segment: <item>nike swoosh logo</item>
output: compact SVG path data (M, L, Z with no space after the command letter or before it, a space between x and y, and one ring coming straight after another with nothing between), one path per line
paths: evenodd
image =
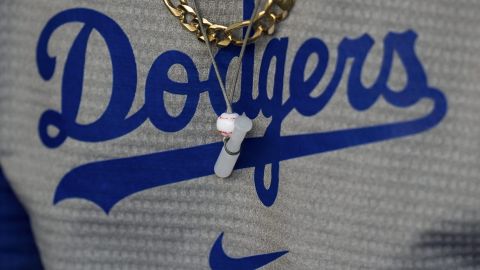
M254 270L267 265L288 253L288 251L284 251L271 253L252 256L241 258L232 258L228 256L225 252L223 248L222 242L224 234L223 232L217 239L214 244L211 250L209 260L210 266L212 270Z

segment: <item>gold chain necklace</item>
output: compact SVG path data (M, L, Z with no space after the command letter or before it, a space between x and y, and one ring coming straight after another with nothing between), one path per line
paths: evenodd
M227 26L212 24L208 20L204 19L199 8L196 0L192 0L193 7L189 6L187 0L180 0L180 4L175 7L170 0L163 0L172 14L178 18L183 26L191 32L195 33L198 39L205 42L210 57L227 107L227 111L218 117L216 123L217 129L223 136L224 147L222 149L214 167L215 174L220 177L225 178L231 175L240 154L241 145L246 135L253 128L253 122L245 114L241 115L233 112L232 105L240 72L242 61L247 44L256 40L264 34L273 35L276 23L286 18L290 10L294 4L294 0L266 0L263 10L260 10L262 0L256 0L255 6L250 19ZM220 47L224 47L233 44L242 46L240 53L231 94L229 99L227 91L214 56L212 50L212 43ZM247 29L244 35L235 36L235 31L242 30L247 26ZM253 35L250 34L254 30Z
M262 36L267 35L273 35L277 24L285 19L295 4L295 0L267 0L264 6L252 20L246 20L226 26L213 23L203 17L203 23L206 28L207 35L210 42L220 47L225 47L231 44L239 46L244 45L241 30L253 23L253 33L249 38L247 43L253 42ZM172 3L172 0L163 0L171 14L178 18L182 25L189 31L195 34L200 40L205 41L205 38L202 33L199 24L199 20L198 13L188 4L188 0L179 0L180 4L176 6Z

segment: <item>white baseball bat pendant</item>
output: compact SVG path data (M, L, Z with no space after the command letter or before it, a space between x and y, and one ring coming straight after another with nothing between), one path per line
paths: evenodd
M248 118L245 114L243 114L234 120L234 128L232 133L230 137L225 139L224 147L223 147L217 160L214 167L214 171L217 176L222 178L226 178L230 176L234 168L240 154L241 145L247 133L252 129L253 125L252 120Z

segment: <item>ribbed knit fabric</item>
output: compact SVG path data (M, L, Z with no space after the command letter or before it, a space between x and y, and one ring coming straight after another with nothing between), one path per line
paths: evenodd
M185 128L169 132L156 127L148 119L127 134L98 142L69 138L57 148L48 148L39 137L39 120L46 110L62 111L62 102L73 94L61 91L66 59L84 24L76 22L63 25L54 32L48 43L48 53L57 58L52 80L43 80L36 61L39 38L48 21L58 13L77 7L89 8L107 16L119 25L128 38L135 56L137 80L135 96L129 115L134 115L148 101L145 94L147 77L156 58L174 49L192 59L202 81L207 79L211 66L205 47L170 14L161 0L70 1L58 0L3 0L0 4L0 163L8 180L30 215L34 233L45 269L210 269L209 258L211 247L222 232L224 252L235 258L286 250L287 254L267 265L262 269L446 269L480 269L480 0L298 0L288 19L279 25L274 38L289 38L284 71L276 70L273 61L267 76L267 92L271 99L276 73L283 81L283 101L300 89L291 89L292 64L303 43L313 38L323 41L329 52L329 61L324 75L311 96L320 96L334 75L340 54L339 46L346 38L356 39L367 33L374 43L361 72L361 80L366 87L377 81L384 54L384 41L389 34L411 31L417 35L414 51L426 73L429 86L445 95L448 105L446 116L433 128L411 136L280 161L278 195L272 207L265 206L257 195L254 182L254 168L239 169L226 181L210 175L179 183L142 190L118 202L108 214L89 200L72 198L53 204L57 188L63 177L73 169L88 163L143 155L213 143L221 140L215 130L216 115L207 92L201 93L194 116ZM300 110L291 110L281 125L281 136L333 131L413 120L429 114L435 104L426 98L411 106L394 107L381 96L369 110L354 110L347 95L353 62L349 60L335 93L324 109L310 116ZM112 65L104 38L94 30L88 41L81 102L77 120L79 124L91 124L102 115L111 97L112 81ZM224 1L198 0L206 17L218 23L230 23L242 19L243 2L239 0ZM272 37L256 42L252 97L257 97L261 63ZM394 89L403 89L407 80L404 66L395 54L393 70L388 83ZM184 96L165 93L164 102L169 114L178 115L184 106L193 106ZM271 119L259 113L251 137L263 137ZM170 79L187 83L187 71L177 64L169 72ZM311 57L305 73L305 79L322 59ZM233 79L233 72L229 71L226 84ZM352 136L351 141L363 139ZM403 63L411 67L414 62Z

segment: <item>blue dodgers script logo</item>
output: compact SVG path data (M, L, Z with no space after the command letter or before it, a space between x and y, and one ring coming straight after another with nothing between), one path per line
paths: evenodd
M305 41L296 54L291 69L289 85L290 97L283 103L284 75L288 38L273 39L268 43L261 61L257 99L252 99L254 56L255 45L250 45L244 58L241 95L239 101L234 104L234 110L254 118L262 111L266 117L272 118L263 138L250 138L246 140L236 169L255 167L254 179L258 197L265 206L272 206L276 198L279 185L279 165L281 161L420 133L437 125L447 113L447 100L442 92L428 85L426 73L414 50L417 34L411 30L404 33L389 33L384 40L384 55L378 80L368 89L361 82L362 67L375 42L368 34L354 40L346 38L338 45L338 60L330 82L319 97L311 97L310 93L315 89L324 75L329 61L329 50L322 40L314 38ZM212 68L206 81L200 81L198 70L190 57L184 53L173 50L162 53L154 62L147 77L144 106L134 114L126 117L132 106L137 84L137 74L135 58L128 38L117 23L110 18L94 10L77 8L64 11L54 16L42 30L37 49L37 63L40 74L44 80L51 80L56 68L56 59L48 54L47 49L50 38L56 29L69 23L82 22L83 27L70 48L63 72L61 112L48 110L41 116L38 129L41 140L49 148L59 147L68 137L84 142L100 142L117 138L128 134L148 119L158 129L165 132L178 132L188 125L196 111L200 94L207 91L214 111L219 115L225 111L225 105ZM131 194L147 189L214 174L213 166L223 143L214 143L141 156L95 162L78 167L66 174L59 184L55 194L54 202L72 198L82 198L94 202L107 212L118 202ZM402 108L411 107L423 98L433 101L433 110L421 118L406 121L352 129L291 136L280 136L281 125L286 116L294 109L305 116L313 116L322 111L335 93L344 74L348 60L354 60L348 78L347 100L355 110L364 111L372 107L381 96L391 105ZM80 124L76 121L82 95L86 51L90 35L93 30L97 31L105 41L111 56L113 75L112 95L106 110L94 123ZM407 83L402 91L396 92L389 88L388 83L395 53L400 57L407 75ZM164 92L187 96L185 105L179 116L173 117L168 114L163 99ZM219 63L222 75L225 79L229 64L239 53L240 48L221 49L216 57ZM188 75L188 82L182 83L169 80L168 71L174 65L182 65ZM276 67L272 99L267 96L267 76L271 61L276 58ZM309 77L305 79L305 70L309 56L318 55L318 63ZM264 167L271 163L271 183L269 189L264 186ZM60 132L54 136L47 134L48 125L56 127ZM176 170L178 160L182 160L183 170Z
M384 40L384 54L380 72L376 81L369 89L361 83L362 69L368 55L376 42L367 34L355 39L344 38L338 46L338 54L335 71L321 95L313 98L310 94L315 90L325 74L331 54L325 43L316 37L306 40L296 53L291 69L288 85L284 87L284 77L289 38L274 38L267 45L261 59L257 99L252 97L255 44L247 48L242 69L242 86L240 100L233 105L236 112L245 113L251 118L257 117L261 110L266 117L271 117L271 121L263 137L246 139L236 169L254 168L254 180L258 197L265 206L272 206L276 199L279 186L279 170L281 161L417 134L428 130L438 125L447 113L447 101L442 91L428 85L427 75L415 51L416 33L412 31L401 33L389 33ZM58 148L69 138L85 142L100 142L114 139L128 134L148 120L160 131L173 133L181 130L187 126L196 112L200 94L207 92L214 111L219 115L226 110L212 67L207 80L201 81L196 67L190 56L180 51L172 50L162 53L154 62L147 77L144 106L131 116L127 116L132 106L137 85L137 74L135 57L129 39L118 24L106 15L90 9L77 8L64 11L51 18L40 35L37 50L37 63L40 76L47 81L51 79L57 67L56 59L48 54L48 43L55 30L69 23L79 23L83 24L70 49L63 69L61 111L47 110L41 116L38 127L40 139L48 148ZM215 161L222 146L221 142L139 156L103 161L97 161L74 168L61 179L54 196L55 204L66 199L79 198L92 201L108 213L116 203L130 195L147 189L212 175ZM353 61L348 77L347 97L352 108L360 112L370 109L380 97L393 106L401 108L408 108L425 99L433 104L431 112L419 118L371 126L300 135L280 136L282 122L293 109L306 117L316 115L325 108L335 93L346 70L348 61ZM81 124L76 121L82 96L86 51L92 31L96 31L103 39L108 48L112 65L113 78L111 98L103 114L93 123ZM240 265L247 265L253 269L266 264L285 254L285 252L267 254L233 260L222 251L222 234L212 249L210 263L213 269L221 269L228 265L228 270ZM400 58L407 76L407 81L403 91L393 91L388 85L395 53ZM186 102L180 114L175 117L168 114L163 98L165 92L186 96ZM231 60L238 56L240 49L233 47L220 50L216 56L224 80ZM188 82L182 83L169 80L168 70L175 65L183 66L187 74ZM270 65L275 58L273 95L270 99L267 94L267 81ZM318 55L318 61L310 75L305 79L307 62L311 55ZM267 188L264 183L264 168L271 163L271 185ZM251 1L245 1L245 14L249 15L253 7ZM47 129L51 125L60 131L54 136L48 134ZM289 97L284 102L282 95L285 87L289 88ZM177 170L179 159L183 165L182 170Z

